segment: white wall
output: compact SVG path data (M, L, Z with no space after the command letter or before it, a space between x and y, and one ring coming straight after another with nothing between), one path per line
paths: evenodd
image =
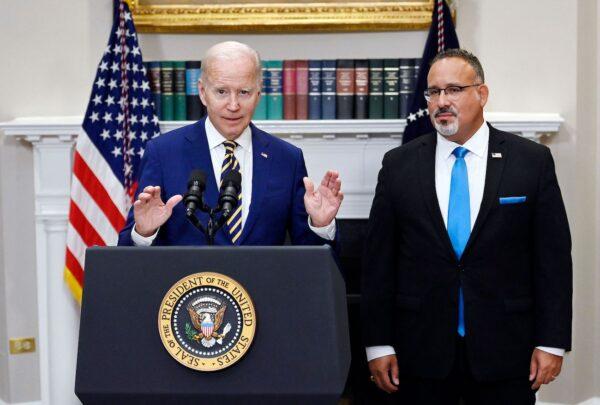
M599 105L598 60L598 0L504 0L460 0L457 27L461 45L480 55L491 91L489 111L559 112L566 120L561 131L547 141L553 152L571 225L574 244L575 289L574 352L566 358L564 372L557 382L541 391L541 399L548 402L576 403L600 394L600 325L600 279L597 275L600 264L597 233L600 225L600 191L598 185L600 146L597 142ZM0 121L22 116L81 115L85 109L96 67L106 43L111 22L111 0L22 0L17 2L1 2L0 15ZM37 355L7 356L7 338L17 336L37 336L34 254L33 181L31 170L31 149L25 144L0 138L0 314L0 399L9 402L30 401L39 397ZM145 60L199 58L209 45L224 39L239 39L257 48L265 59L320 58L419 57L427 32L328 34L242 35L163 35L151 34L139 35Z
M462 0L460 4L458 28L461 45L472 50L481 57L491 91L488 109L495 111L556 111L566 119L560 133L547 141L552 150L569 218L573 240L574 278L574 350L566 359L563 374L556 383L542 390L541 397L544 401L557 402L581 401L600 394L597 373L599 335L593 326L598 324L600 315L595 304L599 293L597 272L598 268L597 206L598 168L596 111L598 93L596 89L598 48L597 39L597 2L569 0L547 1L490 1Z
M600 390L600 361L597 360L600 355L600 322L597 321L600 316L600 274L597 273L600 268L600 250L598 247L598 242L600 238L600 179L598 179L600 171L600 142L596 141L596 165L595 172L597 176L595 183L596 187L596 226L595 230L596 252L596 262L594 267L592 273L596 273L596 279L595 288L596 294L592 304L596 310L594 335L596 343L594 350L596 354L594 378L597 395ZM600 133L600 124L599 120L600 114L600 25L600 1L596 0L596 13L589 13L595 20L595 36L596 42L595 46L596 52L591 53L595 63L595 86L590 88L595 88L595 95L594 99L595 105L595 109L592 113L595 123L595 130L591 132L597 140Z
M598 23L597 17L598 1L579 2L577 42L575 48L577 52L576 90L577 94L575 117L576 121L573 140L573 161L565 169L571 170L572 180L576 185L574 191L579 197L576 202L571 203L575 226L573 230L574 236L578 243L574 250L577 273L575 280L575 304L578 309L574 324L576 329L575 338L577 350L573 352L573 358L577 365L574 375L574 388L583 394L591 395L591 388L588 382L593 372L597 396L600 376L597 372L598 364L600 360L600 337L598 330L600 311L597 305L600 293L598 286L598 260L600 253L598 245L599 229L597 225L600 213L597 209L598 200L594 198L598 195L600 178L597 169L600 159L597 136L599 132L597 111L599 93L593 91L597 88L598 56Z

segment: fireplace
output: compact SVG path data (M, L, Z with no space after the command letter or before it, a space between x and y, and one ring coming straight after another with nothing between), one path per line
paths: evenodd
M31 144L34 163L34 178L36 238L36 264L40 369L42 403L69 403L72 399L78 330L79 310L62 279L64 263L73 146L81 127L82 117L41 117L37 118L20 118L0 124L5 136L14 137ZM359 324L360 276L362 248L369 211L382 158L385 152L401 144L405 120L325 120L321 121L257 121L257 126L302 148L310 177L318 181L327 169L337 169L341 174L345 198L338 217L341 249L340 263L347 285L353 357L348 393L360 404L370 398L373 403L380 403L372 384L368 382L364 351L360 338ZM563 119L556 114L488 113L485 118L499 129L516 133L538 143L543 136L558 132ZM162 133L185 124L185 122L167 122L161 124Z

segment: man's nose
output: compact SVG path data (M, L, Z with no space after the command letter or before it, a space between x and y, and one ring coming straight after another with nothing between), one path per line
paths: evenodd
M239 109L239 102L238 95L234 93L232 93L228 99L227 108L234 111Z
M447 95L445 90L441 90L437 100L437 105L440 107L444 107L450 105L450 102Z

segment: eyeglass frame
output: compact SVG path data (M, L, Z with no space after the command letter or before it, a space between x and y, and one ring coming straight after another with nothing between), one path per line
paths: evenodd
M466 86L451 85L441 89L435 88L427 88L423 93L425 100L429 103L433 97L427 93L431 90L438 90L439 94L435 98L441 97L442 92L444 92L448 98L454 100L458 98L464 91L464 89L471 87L480 86L485 83L476 83L478 84L464 85ZM446 90L450 88L457 88L461 90L454 96L449 95Z

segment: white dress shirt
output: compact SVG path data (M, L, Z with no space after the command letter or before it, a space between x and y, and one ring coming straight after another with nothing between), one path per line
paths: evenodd
M253 158L252 160L252 135L250 127L246 127L242 133L235 141L238 144L234 150L234 156L239 162L242 181L242 229L246 221L251 204L252 192ZM217 130L207 117L205 125L209 150L210 152L214 176L217 186L219 186L221 179L221 171L226 152L223 142L227 140Z
M242 228L243 228L251 206L252 192L253 159L252 148L252 135L250 127L246 127L242 133L235 141L239 145L235 148L234 154L239 163L242 180ZM205 123L205 128L213 169L213 173L217 185L220 184L221 172L222 164L225 157L225 148L223 144L227 139L220 134L207 116ZM322 227L313 227L309 219L309 226L311 230L320 237L327 240L334 240L336 231L336 224L334 219L329 225ZM158 230L152 235L148 237L143 237L137 233L134 226L131 234L133 242L137 246L150 246L157 235Z
M485 121L472 137L462 145L450 141L438 133L435 157L435 184L437 197L444 223L447 228L448 210L452 169L456 158L452 153L456 147L462 146L470 151L464 157L467 168L470 203L471 225L472 230L480 209L483 196L485 181L489 140L489 127ZM372 346L366 348L368 361L388 355L396 354L392 346ZM560 356L564 356L564 349L544 347L540 346L538 349Z

